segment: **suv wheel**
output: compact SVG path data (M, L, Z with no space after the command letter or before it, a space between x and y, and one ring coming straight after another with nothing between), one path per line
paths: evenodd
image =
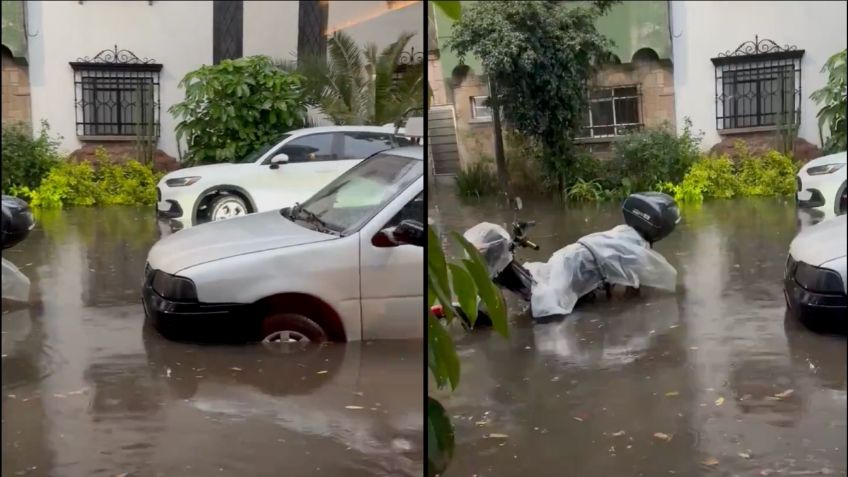
M208 217L212 221L218 221L248 214L248 208L244 200L238 196L227 194L216 197L210 204Z
M326 333L321 326L311 319L299 314L287 313L275 313L265 317L261 323L261 339L263 343L302 343L306 342L321 343L326 342L328 338Z

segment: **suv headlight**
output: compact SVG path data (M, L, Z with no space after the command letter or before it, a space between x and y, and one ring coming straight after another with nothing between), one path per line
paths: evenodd
M151 284L153 290L161 296L168 299L185 302L197 302L197 294L195 284L189 279L168 274L160 271L156 271Z
M795 270L795 279L798 284L806 290L823 293L841 294L843 291L842 279L838 273L832 270L812 266L802 262L797 262Z
M830 174L837 171L846 165L844 164L827 164L825 165L812 167L807 170L807 175L821 175Z
M202 178L198 176L188 176L190 177L185 177L169 179L165 182L167 186L172 187L180 187L192 185Z

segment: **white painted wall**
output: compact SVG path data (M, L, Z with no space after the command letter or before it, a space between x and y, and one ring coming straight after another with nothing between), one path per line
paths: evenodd
M694 129L705 131L703 146L706 150L721 140L716 130L715 111L715 69L709 58L717 57L718 53L736 49L741 43L754 40L755 35L775 41L779 45L794 45L806 51L800 63L802 92L800 137L821 147L816 115L819 109L809 97L811 93L825 85L827 77L820 70L831 55L846 48L848 1L791 1L769 2L747 1L672 1L671 5L676 125L682 131L684 117L691 118Z
M49 121L52 132L63 136L61 148L68 153L82 146L76 138L73 73L69 63L80 57L93 56L103 49L112 49L116 43L118 48L130 50L140 57L151 58L164 65L160 74L161 134L158 147L171 156L177 157L177 148L174 130L176 122L166 109L183 98L185 93L176 86L186 73L212 62L212 1L156 1L150 6L147 1L88 1L81 5L76 1L29 1L27 17L29 37L29 67L33 122L37 124L42 118Z
M257 55L261 54L270 56L275 59L288 60L296 60L298 33L298 25L299 1L276 1L250 0L244 2L243 49L244 56Z
M424 20L425 16L425 3L420 1L400 1L396 2L376 1L335 1L330 4L328 20L328 34L340 30L345 31L360 45L367 43L374 43L381 49L395 41L401 33L407 32L416 34L411 40L407 48L413 47L416 52L425 52Z

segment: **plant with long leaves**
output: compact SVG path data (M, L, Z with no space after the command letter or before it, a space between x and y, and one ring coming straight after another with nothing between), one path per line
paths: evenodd
M827 130L829 134L828 140L822 144L826 153L846 151L846 114L848 90L846 83L846 62L848 51L844 49L829 58L820 72L828 72L828 80L825 86L811 94L811 99L822 107L817 116L820 130Z
M345 32L336 32L328 40L328 59L304 58L295 65L278 63L283 69L296 68L306 79L306 88L310 101L336 125L379 125L398 122L409 108L422 108L424 103L423 72L423 63L412 63L399 68L404 51L414 35L410 33L401 34L397 40L381 51L372 42L361 47Z
M455 262L446 260L437 232L428 225L428 264L428 305L441 304L445 313L445 322L441 321L431 313L428 314L428 367L439 389L449 386L454 391L458 385L460 377L460 365L453 340L446 327L458 316L452 304L452 297L456 296L461 311L467 317L472 328L476 319L479 298L491 318L493 329L504 337L508 337L507 311L504 299L489 277L484 260L476 248L455 231L449 234L464 251L466 258ZM454 431L450 419L441 403L428 395L427 423L428 455L428 475L433 476L442 474L453 456L454 444Z

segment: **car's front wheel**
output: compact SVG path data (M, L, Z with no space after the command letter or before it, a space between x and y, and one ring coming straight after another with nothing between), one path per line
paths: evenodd
M248 208L245 202L241 197L235 195L228 194L218 196L210 203L209 210L209 218L213 221L225 220L231 218L248 214Z
M274 313L265 317L261 323L261 338L263 343L303 343L307 342L318 343L322 343L328 340L327 334L323 328L317 323L311 319L303 315L292 313Z

